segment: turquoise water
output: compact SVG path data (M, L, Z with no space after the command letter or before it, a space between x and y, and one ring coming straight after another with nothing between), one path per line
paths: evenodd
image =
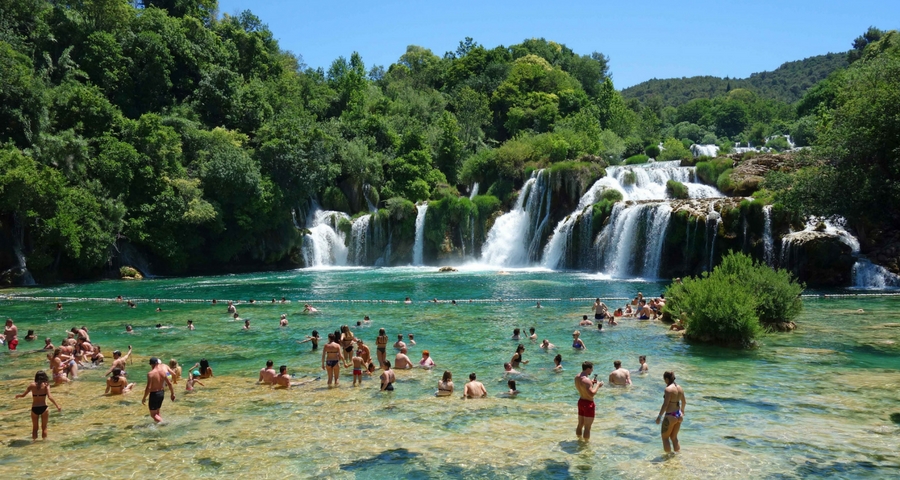
M658 322L626 320L601 332L577 324L592 302L572 298L632 298L638 291L655 296L666 287L661 283L613 281L597 275L536 270L436 272L434 267L303 271L130 282L111 281L8 292L49 298L45 301L0 300L0 314L14 319L22 335L28 328L58 344L70 327L85 325L104 352L135 346L131 377L142 391L149 357L174 358L189 366L205 356L217 374L194 393L163 404L164 426L153 426L138 393L114 398L103 397L103 370L86 370L75 384L52 388L64 412L51 414L50 440L31 445L28 400L9 400L0 418L0 467L14 475L123 476L145 471L147 460L162 454L177 457L176 472L154 472L151 476L323 476L339 478L473 478L730 477L885 477L900 474L900 428L889 416L900 411L900 316L895 298L814 299L807 301L796 333L766 335L757 350L740 351L690 344ZM392 342L398 333L414 333L417 341L408 354L415 362L427 348L438 367L433 371L399 371L396 392L379 394L376 379L354 389L345 369L338 389L328 389L323 379L285 392L253 384L266 359L285 365L301 380L320 377L320 353L298 343L315 328L323 336L344 324L353 325L367 314L372 326L353 329L373 350L378 328L385 328ZM631 389L601 389L591 445L576 443L573 377L582 361L591 360L603 378L617 359L636 371L638 355L647 355L651 374L635 377ZM681 433L682 453L670 459L663 456L655 419L662 401L662 371L674 370L687 395L686 419ZM40 353L24 353L39 344L22 343L18 355L0 354L0 398L11 399L47 361ZM501 371L519 343L510 339L513 328L532 328L558 346L548 354L526 339L519 398L499 398L507 387ZM458 394L472 371L485 383L491 397L482 401L432 397L443 370L452 370ZM237 306L241 317L252 320L249 332L226 313L225 299L250 300ZM135 309L110 301L86 300L117 297L162 300L158 303L140 301ZM30 462L37 457L64 460L66 472ZM588 350L580 353L570 347L574 329L581 329ZM552 373L554 354L562 354L565 373ZM322 310L317 316L300 313L306 301ZM63 311L55 310L56 297L86 299L63 302ZM174 303L174 299L204 299L206 303ZM278 328L281 313L287 314L290 326ZM184 327L190 318L197 327L192 333ZM124 333L125 324L134 324L135 334ZM292 303L270 303L284 296Z

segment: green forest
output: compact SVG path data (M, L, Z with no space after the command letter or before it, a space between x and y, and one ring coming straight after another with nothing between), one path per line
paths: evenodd
M465 37L455 51L439 54L412 44L391 66L368 66L355 51L334 60L327 70L306 68L300 55L282 49L264 22L248 11L235 16L218 13L216 0L84 0L80 1L0 0L0 251L0 271L16 263L11 246L20 238L32 273L39 282L98 277L108 272L127 248L149 258L158 274L181 274L296 266L303 236L295 221L315 198L324 207L358 215L371 202L384 214L407 224L415 219L415 201L443 201L451 222L453 208L477 209L483 219L507 208L531 170L553 166L557 171L593 170L622 162L690 158L691 143L718 144L726 154L735 142L763 145L771 135L791 134L798 145L815 147L794 158L792 167L768 176L758 197L798 214L845 215L871 242L894 221L900 201L900 44L896 33L872 29L855 41L849 54L817 57L727 85L713 93L683 89L691 99L650 95L642 100L616 90L609 75L609 58L600 52L579 53L548 39L527 39L516 45L488 47ZM469 203L467 190L477 181L482 192ZM780 150L788 146L777 139L769 145Z

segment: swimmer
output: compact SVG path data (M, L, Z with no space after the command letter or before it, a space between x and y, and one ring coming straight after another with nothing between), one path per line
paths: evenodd
M607 319L609 325L613 326L617 326L618 324L618 322L616 321L614 316L608 316Z
M573 334L573 343L572 347L577 350L586 350L586 347L584 343L580 338L580 331L576 330Z
M36 338L36 336L33 329L29 329L25 337L24 336L25 341L34 341Z
M198 384L205 387L205 384L204 384L198 380L200 373L198 370L193 370L188 373L188 378L186 382L186 392L194 392L194 385Z
M661 423L661 436L664 449L666 453L670 453L670 439L675 453L680 451L680 445L677 436L680 430L681 425L684 420L686 401L683 389L675 383L675 376L673 371L668 371L664 373L663 378L666 384L663 403L660 409L659 415L656 419L656 425Z
M608 313L608 309L606 305L602 302L597 297L592 307L594 314L594 319L597 321L601 321L605 319Z
M412 369L413 365L411 361L407 355L407 348L403 347L395 356L395 362L396 368L401 369Z
M305 304L304 307L303 313L307 313L312 314L317 313L320 311L314 307L310 306L309 304ZM282 303L284 303L284 299L282 299Z
M409 346L413 346L417 344L416 343L414 339L414 335L413 333L409 333L408 335L408 339L409 343L408 344Z
M595 415L595 407L594 398L597 392L603 385L602 381L598 382L595 374L593 379L589 378L593 370L593 366L592 362L586 361L582 365L582 372L575 377L575 387L579 394L578 407L578 423L576 429L576 436L585 441L589 441L591 428Z
M233 321L240 321L241 319L238 313L234 313L233 316Z
M228 301L227 304L227 313L231 314L235 314L237 313L236 308L232 301Z
M353 368L352 374L353 374L353 387L357 386L357 381L360 386L362 385L362 375L363 367L365 364L364 359L357 354L353 356L351 360Z
M45 350L54 350L55 348L50 337L45 338L45 346L42 348Z
M129 383L124 376L123 371L119 368L115 368L112 375L106 382L106 389L104 394L113 395L117 395L127 393L131 391L136 383L133 382Z
M508 380L507 384L509 388L509 391L507 392L507 396L511 398L513 398L517 396L520 392L517 390L516 385L516 381L514 380Z
M311 335L306 337L306 339L296 342L300 344L308 342L312 342L312 350L314 351L318 349L318 343L320 339L319 335L317 330L313 330Z
M522 354L525 350L524 344L519 344L515 352L510 361L513 368L519 368L523 364L527 365L530 361L522 359Z
M640 367L639 368L639 373L642 374L648 373L649 369L648 365L646 361L646 356L642 355L639 358Z
M552 371L559 373L559 372L563 371L563 367L561 363L562 362L562 358L561 354L557 354L554 358L554 362L555 366Z
M536 341L537 337L534 327L530 327L529 331L530 335L529 334L529 339L533 341Z
M328 386L332 386L332 381L336 387L338 384L340 367L339 363L341 360L341 346L335 338L335 334L331 333L328 336L328 343L324 346L322 351L321 368L328 373Z
M469 398L483 398L487 396L487 392L485 386L480 382L476 381L476 375L474 372L469 374L469 382L465 384L463 396L464 399Z
M542 307L539 301L537 301L536 304L535 308L539 309L542 308Z
M241 328L244 330L249 330L250 328L250 320L248 319L249 320L245 320L244 326Z
M280 320L280 327L287 327L288 325L288 321L286 315L287 314L282 314Z
M516 375L520 374L520 372L514 369L511 363L507 362L505 363L504 364L504 376L512 375Z
M588 319L587 315L583 315L583 317L580 323L578 324L581 326L589 326L593 325L593 322Z
M61 303L57 303L56 305L56 309L57 311L61 311L63 307Z
M391 363L388 361L386 361L382 375L380 376L381 380L381 384L380 391L393 391L394 389L393 384L396 380L395 374L391 368Z
M449 370L444 372L442 379L438 383L438 388L435 396L441 397L444 396L451 396L454 390L454 386L452 380L452 375Z
M433 360L430 356L430 352L427 350L422 350L422 360L420 360L419 365L422 368L426 369L430 369L434 368L435 364Z
M520 339L520 329L518 328L514 328L511 338L513 340L519 341Z
M132 325L129 324L125 326L125 332L128 333L133 333L133 329Z
M411 297L406 297L404 301L404 304L411 304L412 302L410 298Z
M403 336L402 334L398 334L397 338L398 338L397 342L394 343L393 347L398 350L400 350L404 348L406 348L406 344L403 341Z
M367 324L371 323L370 317L367 315L365 315L363 321L363 323Z
M26 389L22 394L16 394L15 399L24 398L28 393L32 393L32 400L31 417L33 429L32 434L33 441L37 439L38 421L40 419L43 440L47 438L47 426L49 415L47 408L46 401L49 400L61 413L61 408L52 396L50 390L49 379L44 371L41 370L36 372L34 380Z
M632 384L631 380L630 373L627 369L622 368L621 361L615 359L614 364L615 370L610 373L608 379L611 385L620 386L627 386Z
M274 384L274 380L277 373L274 369L274 362L271 360L267 360L265 367L260 370L258 379L257 384L263 384L270 385Z
M376 352L379 363L379 365L383 367L386 361L386 345L389 341L384 328L379 329L379 334L376 339Z
M294 386L302 385L318 379L318 378L302 382L291 382L292 377L287 371L287 366L282 364L279 368L279 374L275 377L274 384L276 388L282 388L289 389Z
M190 332L191 331L195 330L194 323L193 325L193 320L188 320L187 323L187 328Z
M548 339L544 339L539 347L545 350L553 349L556 348L554 344L550 343Z
M159 307L157 307L156 310L156 312L162 312L162 309Z

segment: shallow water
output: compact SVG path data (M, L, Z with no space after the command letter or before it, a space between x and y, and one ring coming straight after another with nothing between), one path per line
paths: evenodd
M689 344L657 322L626 320L601 332L582 327L587 352L570 349L571 334L582 314L590 314L590 301L569 299L586 297L627 298L639 291L656 296L665 286L658 283L612 281L596 275L512 269L507 276L476 268L443 275L430 268L353 269L287 272L131 282L111 281L8 292L49 298L45 301L0 300L0 316L13 317L22 335L30 328L58 344L68 327L85 325L104 352L135 346L134 363L128 370L139 391L121 397L104 397L103 369L86 370L74 384L51 388L64 411L50 414L50 439L31 444L28 399L13 399L48 362L42 353L25 353L43 343L21 342L19 354L0 354L0 423L0 467L8 477L220 477L224 476L370 478L593 478L776 477L883 478L900 474L900 427L889 416L900 411L900 298L808 299L796 333L767 335L758 350L739 351ZM352 388L348 370L342 370L341 387L329 390L322 379L288 391L254 385L266 358L288 366L300 382L321 376L320 354L296 343L316 328L323 336L343 324L354 324L365 315L372 317L372 325L354 330L373 350L378 328L385 328L393 342L397 333L414 333L418 344L409 350L413 361L427 348L437 364L435 371L399 371L395 393L380 394L375 380L367 378L361 388ZM635 377L629 389L602 388L597 398L598 413L590 446L574 439L576 393L571 383L581 361L591 360L602 378L617 358L634 371L638 355L647 354L651 374ZM190 395L178 384L175 404L166 399L162 409L165 425L153 425L140 401L149 357L176 358L187 367L206 356L217 374ZM662 401L662 371L674 370L687 395L686 419L681 432L682 454L665 458L654 421ZM558 347L549 355L527 340L518 399L499 398L506 388L501 365L511 357L518 342L509 339L514 328L536 328L539 339L547 338ZM225 314L226 304L140 302L135 309L111 301L64 301L61 313L49 297L112 298L118 295L139 299L256 299L258 303L238 305L240 316L251 320L250 332ZM458 394L469 372L476 372L491 394L486 400L433 397L437 382L444 369L452 370ZM554 353L562 353L565 373L552 373ZM318 315L301 315L305 301L321 309ZM280 313L287 313L290 327L278 328ZM186 331L186 320L193 319L198 330ZM135 325L135 334L123 333L127 323ZM400 303L406 295L416 300L411 306ZM434 297L460 304L426 302ZM285 295L290 304L270 304Z

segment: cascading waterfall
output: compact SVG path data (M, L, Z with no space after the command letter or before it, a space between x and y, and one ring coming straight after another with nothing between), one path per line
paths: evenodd
M306 222L309 233L305 235L302 251L306 267L332 266L343 266L347 264L348 256L348 250L345 243L345 238L338 228L338 224L342 219L349 220L349 216L343 212L329 211L322 210L317 204L313 203L310 214Z
M718 233L719 226L722 222L721 216L715 209L715 202L710 202L707 218L707 224L710 224L710 220L713 220L712 225L712 231L707 230L710 245L707 271L712 272L714 266L715 250L715 243Z
M651 278L656 278L660 267L661 251L672 209L668 203L663 202L641 203L626 203L620 202L615 205L610 216L609 224L600 232L596 243L600 267L606 273L615 278L620 278L640 275Z
M474 199L474 197L478 195L479 191L479 183L474 181L469 198L470 200Z
M21 221L17 212L14 212L12 216L13 218L12 241L14 254L18 265L13 269L18 269L21 280L21 285L26 286L32 286L36 284L32 275L27 267L26 258L23 252L24 238L24 226Z
M373 213L377 211L376 205L372 202L370 198L372 189L371 185L367 184L363 184L363 196L366 201L368 210L369 212Z
M353 221L351 230L350 249L352 253L352 263L355 265L364 265L367 263L368 253L367 246L368 248L369 227L372 217L371 213L360 217Z
M892 273L883 267L872 263L866 257L859 257L852 270L852 282L854 287L861 288L866 288L883 289L887 288L900 287L900 276Z
M542 233L549 219L551 190L543 169L533 173L522 187L513 210L497 218L482 249L482 261L488 264L499 266L524 266L536 259L537 249L540 245Z
M427 209L428 207L427 201L417 206L417 215L415 225L415 240L413 250L413 265L419 266L423 264L424 240L424 229Z
M774 243L772 231L772 205L766 205L763 207L764 221L764 232L763 236L764 254L764 260L767 265L774 266Z

